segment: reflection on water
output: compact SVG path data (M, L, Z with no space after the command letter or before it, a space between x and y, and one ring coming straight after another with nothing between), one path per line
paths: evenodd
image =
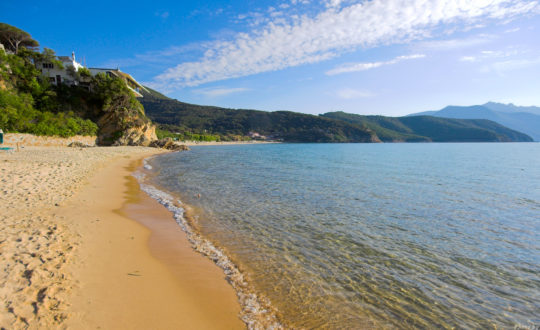
M268 297L284 318L294 326L340 328L376 326L421 327L506 327L540 325L540 185L540 144L362 144L328 145L283 144L204 147L195 147L192 151L161 156L150 161L157 176L153 179L157 185L179 193L186 202L205 210L199 221L201 233L223 248L249 277L256 290Z

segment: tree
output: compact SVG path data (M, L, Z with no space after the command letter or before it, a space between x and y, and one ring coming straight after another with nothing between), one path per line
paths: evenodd
M5 23L0 23L0 43L4 44L5 48L17 54L21 46L28 48L34 48L39 46L38 42L32 38L30 34L18 28Z

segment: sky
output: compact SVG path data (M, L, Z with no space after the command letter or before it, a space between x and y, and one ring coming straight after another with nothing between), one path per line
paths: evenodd
M74 50L77 60L89 67L120 68L142 83L183 102L234 108L269 110L287 110L316 114L332 111L397 116L428 110L437 110L449 105L476 105L491 101L521 105L540 105L540 0L337 0L123 1L23 1L1 0L0 5L0 21L16 26L28 32L44 47L54 49L58 55L70 55Z

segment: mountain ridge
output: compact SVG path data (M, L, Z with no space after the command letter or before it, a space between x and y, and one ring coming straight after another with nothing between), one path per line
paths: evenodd
M487 119L498 123L512 129L526 134L530 136L536 141L540 141L540 108L532 106L530 107L522 107L511 104L505 104L489 102L483 105L463 106L448 106L440 110L432 111L426 111L407 115L407 117L416 116L422 116L426 115L444 118L465 119Z
M418 119L403 119L406 117L363 116L344 113L328 113L316 116L288 111L276 111L272 112L243 109L230 109L212 106L204 106L186 103L166 97L162 94L147 87L148 91L143 91L144 96L141 100L147 115L156 123L160 124L162 128L177 132L184 132L217 134L225 138L229 135L244 136L253 132L288 142L452 142L489 142L532 141L527 135L514 131L488 120L452 120L433 117ZM437 130L446 134L436 132Z
M533 140L525 134L515 131L489 120L479 119L472 120L468 119L455 119L441 118L430 116L393 117L377 116L365 116L340 112L332 112L321 115L327 117L365 125L371 128L379 137L383 142L505 142L518 141L525 142Z

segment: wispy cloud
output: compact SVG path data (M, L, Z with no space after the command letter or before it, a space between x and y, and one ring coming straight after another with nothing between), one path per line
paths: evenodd
M163 19L167 19L170 15L171 14L167 11L163 11L165 12L155 12L155 16L161 17Z
M159 51L150 51L142 54L138 54L131 58L123 58L111 59L98 65L101 67L115 67L119 66L121 68L157 64L173 65L177 62L177 58L184 55L195 52L202 52L208 49L210 43L193 43L180 46L175 46Z
M205 89L207 88L203 89L199 89L193 90L194 93L203 95L204 96L213 98L214 97L226 96L232 94L248 91L251 89L245 88L211 88Z
M483 50L475 53L460 57L459 61L473 64L481 73L496 73L502 76L511 71L540 66L540 52L537 50L529 49L525 49L518 47L509 47L505 49L495 50Z
M496 36L484 34L480 34L472 37L464 38L441 40L425 41L417 43L414 47L415 49L425 51L449 51L465 49L487 44L493 41L497 38Z
M526 52L515 49L511 49L509 50L483 50L476 54L472 55L462 56L459 60L462 62L483 62L487 60L491 60L495 59L500 60L506 58L515 57L523 54Z
M511 59L507 60L499 61L485 65L479 69L480 71L485 73L490 72L495 72L500 75L503 76L510 71L526 69L532 67L536 67L540 66L540 57L532 57L534 58Z
M350 88L347 88L339 90L335 93L338 98L347 100L372 97L375 95L372 92L364 90L359 90Z
M345 65L335 68L326 72L326 75L335 75L345 73L364 71L376 68L383 66L396 64L402 61L407 60L423 58L426 56L423 54L415 54L413 55L399 56L393 59L388 61L366 62L345 64Z
M200 85L205 83L287 68L326 60L354 50L360 47L370 48L382 45L404 43L429 37L444 26L460 26L464 29L476 25L480 22L488 22L496 20L507 20L523 15L540 13L540 4L534 0L457 1L453 0L391 0L385 1L373 0L344 5L337 1L329 1L330 6L314 16L297 16L281 17L247 33L239 33L231 40L214 42L202 57L194 61L182 63L170 68L155 78L155 84L177 88ZM290 1L293 4L300 1Z
M514 33L520 31L520 28L518 27L510 29L503 31L506 33Z

